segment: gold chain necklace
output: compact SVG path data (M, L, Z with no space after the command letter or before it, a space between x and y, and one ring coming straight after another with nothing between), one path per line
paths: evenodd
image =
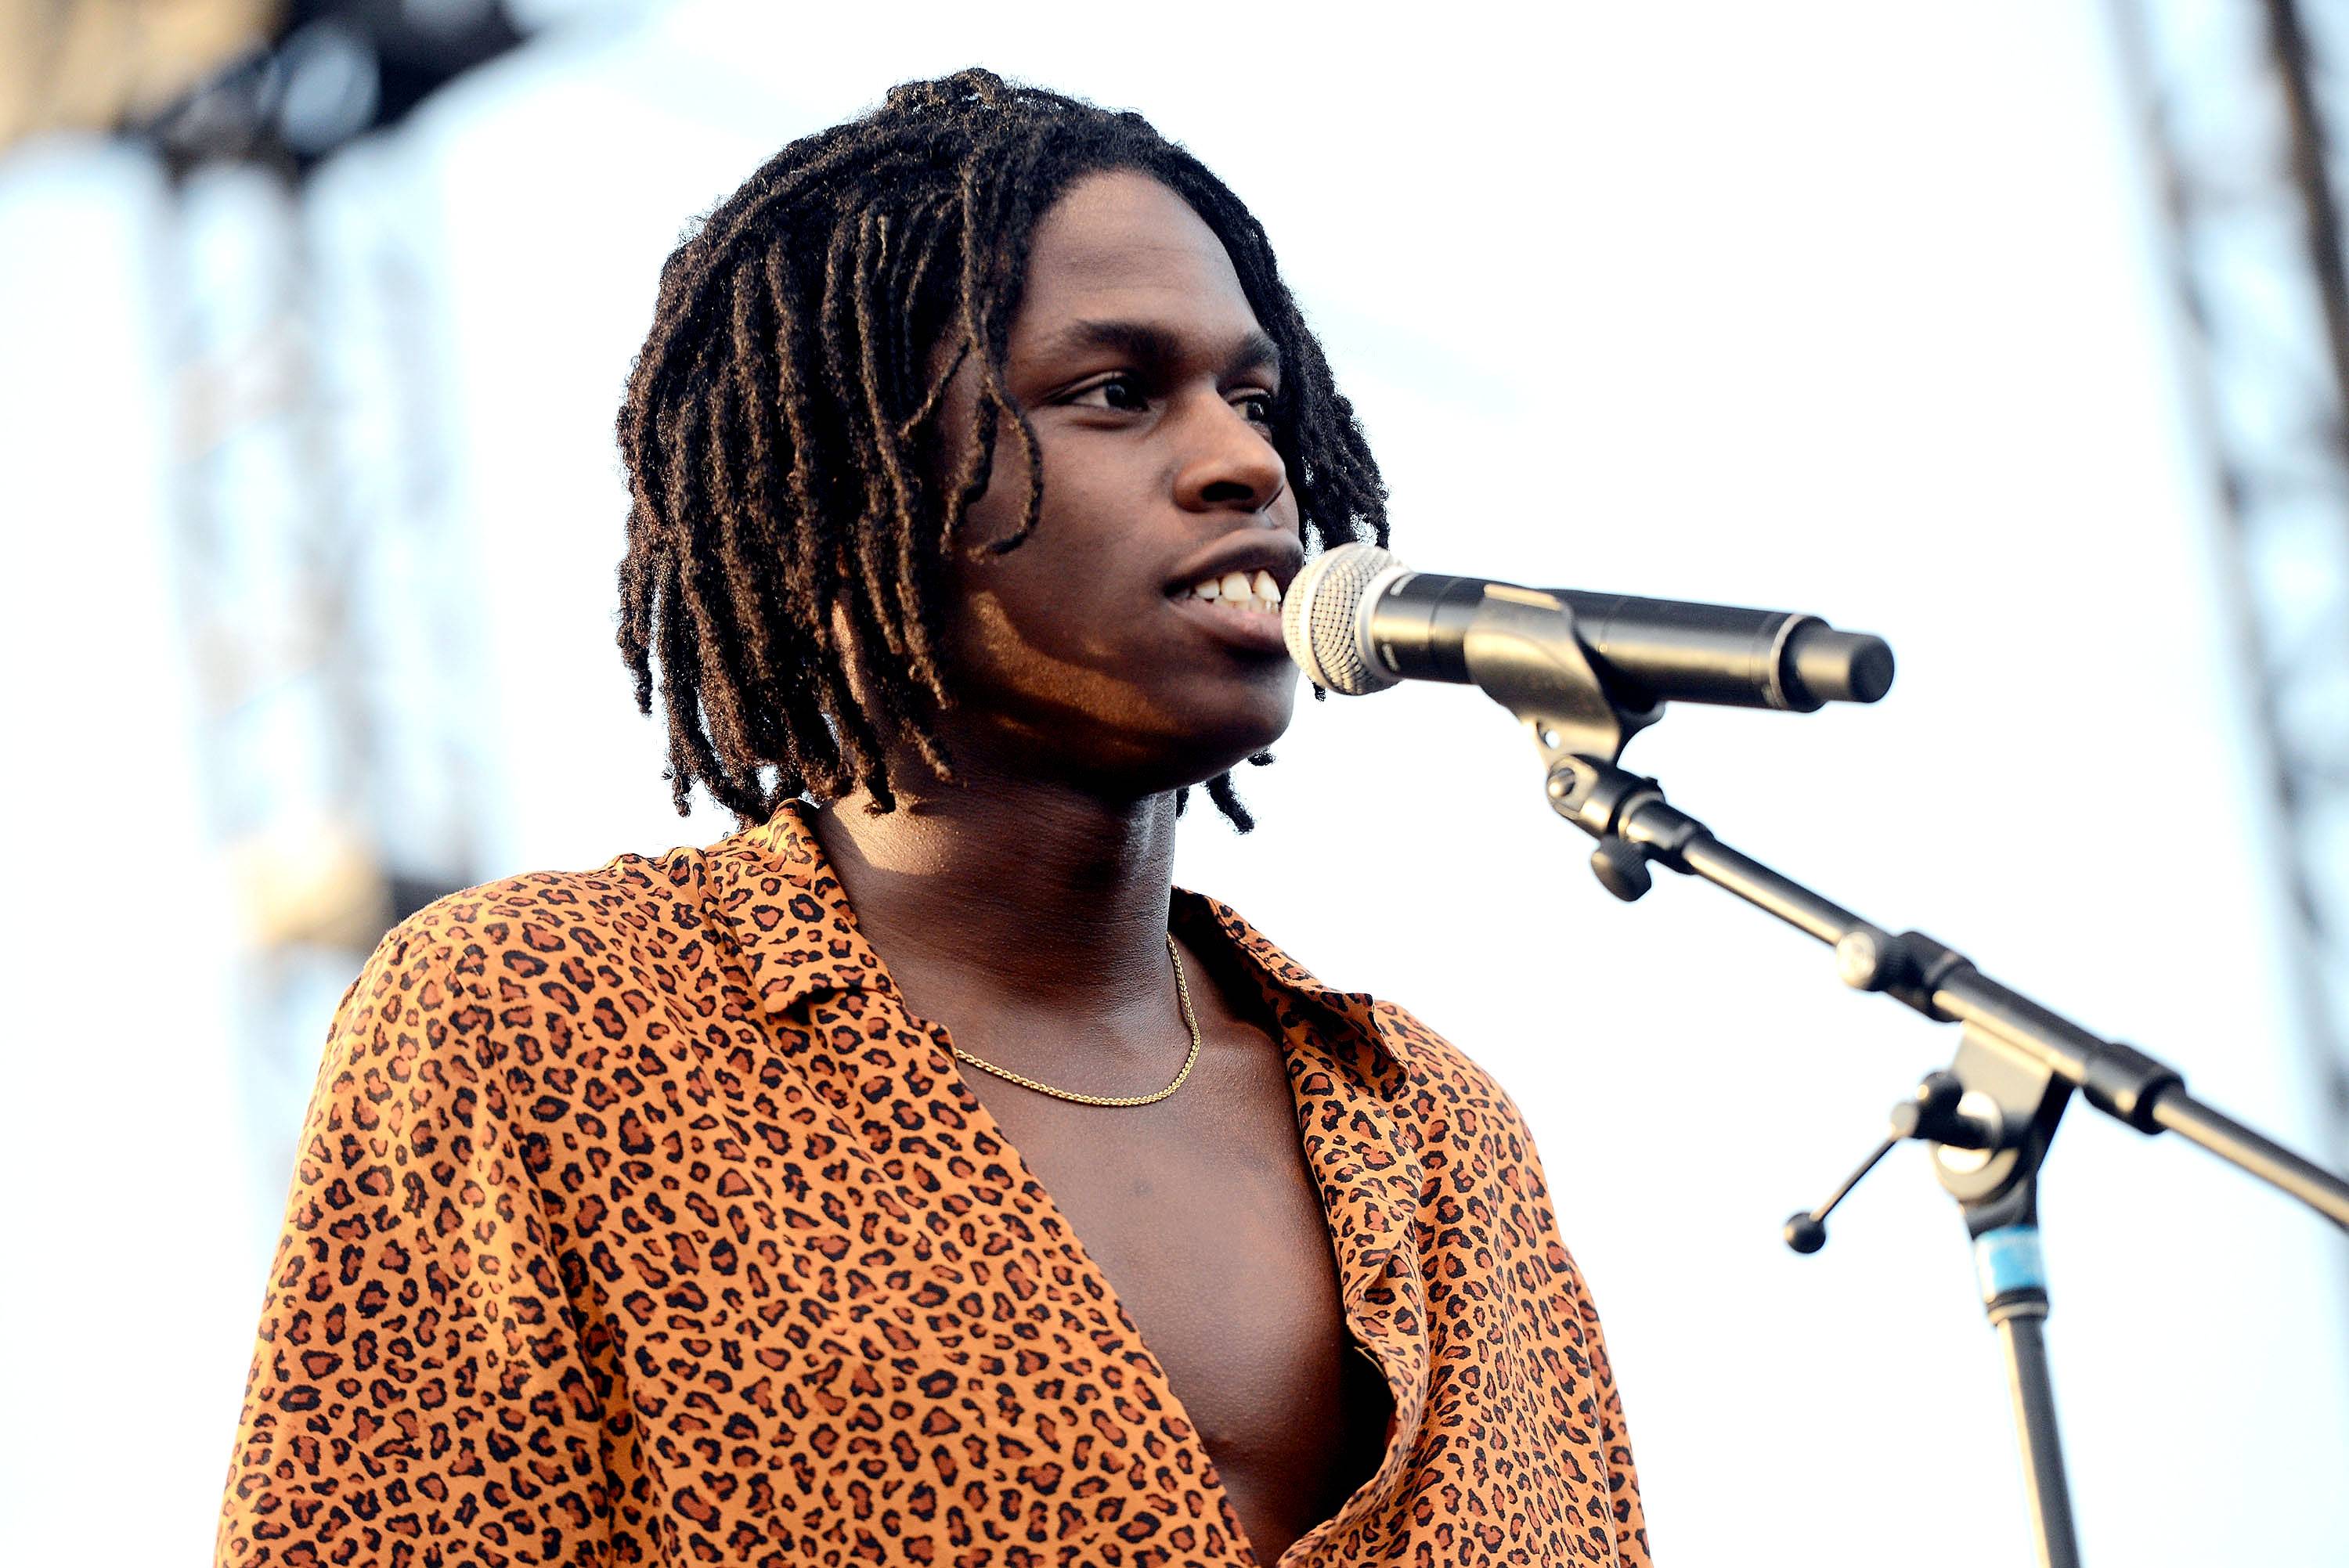
M1174 963L1181 1011L1191 1036L1190 1052L1180 1071L1165 1088L1150 1095L1124 1097L1098 1097L1060 1089L992 1064L956 1046L949 1046L957 1057L990 1074L1035 1091L1066 1100L1089 1105L1117 1108L1134 1107L1154 1103L1171 1096L1185 1082L1201 1050L1201 1036L1188 994L1184 967L1172 934L1167 936L1167 947Z

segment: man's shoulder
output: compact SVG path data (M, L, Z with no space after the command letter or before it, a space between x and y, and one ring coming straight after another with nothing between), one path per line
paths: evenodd
M1406 1006L1367 992L1340 990L1310 972L1228 903L1211 895L1177 887L1177 901L1193 901L1278 985L1292 993L1317 998L1356 1025L1372 1029L1390 1057L1407 1074L1414 1088L1438 1107L1465 1107L1522 1125L1516 1106L1496 1078L1474 1057Z
M1404 1006L1380 997L1371 1002L1381 1033L1400 1047L1398 1054L1409 1061L1414 1080L1439 1099L1453 1104L1464 1104L1517 1123L1522 1120L1515 1102L1498 1078L1475 1058Z
M479 928L495 921L533 920L562 923L670 919L704 906L711 875L712 850L699 846L678 846L654 856L626 851L592 869L532 871L512 874L445 894L409 916L402 926L419 931L460 927Z
M401 919L383 936L347 997L393 988L410 993L428 981L443 998L500 990L499 982L529 983L570 965L574 985L595 972L595 961L618 951L670 950L700 935L712 919L710 849L680 845L655 856L625 852L593 869L533 871L502 877L441 895Z

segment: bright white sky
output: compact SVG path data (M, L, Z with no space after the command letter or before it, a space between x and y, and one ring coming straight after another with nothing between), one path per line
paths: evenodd
M781 141L863 108L893 82L974 62L1146 112L1226 176L1264 220L1392 480L1397 550L1429 569L1808 610L1893 641L1902 674L1884 705L1802 717L1684 709L1630 753L1723 837L1889 926L1920 925L2078 1019L2177 1062L2209 1101L2305 1148L2314 1134L2271 961L2280 928L2219 607L2206 488L2182 421L2146 200L2096 5L1808 4L1274 10L1147 17L1092 6L675 7L650 23L543 46L449 95L398 145L357 155L320 190L323 238L398 234L446 316L432 395L473 553L440 563L453 590L498 607L468 689L491 738L481 877L718 837L724 820L668 815L655 727L635 716L610 634L622 508L609 425L669 244ZM1276 766L1242 780L1263 828L1244 841L1198 814L1177 874L1231 901L1325 978L1406 1004L1501 1077L1532 1119L1569 1243L1596 1286L1628 1400L1657 1544L1668 1563L2011 1563L2028 1553L2006 1396L1954 1209L1904 1150L1846 1205L1826 1253L1795 1260L1775 1234L1865 1153L1892 1102L1956 1044L1898 1007L1842 992L1824 949L1678 878L1629 908L1597 889L1508 717L1466 690L1417 688L1305 708ZM0 1433L0 1558L184 1561L207 1536L285 1171L246 1168L285 1129L247 1126L226 1015L226 902L187 791L190 712L167 563L155 185L128 156L56 144L0 168L0 432L26 562L13 619L21 748L59 772L26 799L19 885L47 895L14 948L39 998L16 1020L8 1291L0 1310L11 1405L44 1415ZM2336 1563L2349 1533L2349 1351L2341 1252L2321 1222L2175 1140L2148 1142L2081 1111L2059 1140L2044 1202L2056 1312L2049 1330L2085 1556L2099 1563Z

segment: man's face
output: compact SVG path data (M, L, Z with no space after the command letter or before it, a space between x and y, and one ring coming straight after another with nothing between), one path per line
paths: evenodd
M1185 201L1147 175L1116 170L1079 180L1040 222L1007 347L1007 388L1033 423L1042 454L1044 502L1036 531L1007 555L989 555L984 545L1015 531L1029 496L1017 432L1000 429L989 486L957 542L946 633L959 705L943 727L949 748L988 769L1141 794L1200 782L1266 746L1286 729L1293 708L1296 672L1280 647L1278 610L1218 590L1214 602L1190 596L1194 583L1236 573L1285 589L1302 562L1297 504L1266 422L1280 373L1222 243ZM956 428L974 399L967 366L950 397L947 428Z

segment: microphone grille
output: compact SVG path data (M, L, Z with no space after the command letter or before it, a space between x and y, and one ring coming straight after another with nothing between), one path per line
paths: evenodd
M1291 657L1314 684L1341 695L1363 695L1398 683L1368 663L1360 631L1362 602L1374 579L1402 567L1392 553L1372 544L1347 543L1326 552L1309 562L1290 586L1282 606L1284 637Z

